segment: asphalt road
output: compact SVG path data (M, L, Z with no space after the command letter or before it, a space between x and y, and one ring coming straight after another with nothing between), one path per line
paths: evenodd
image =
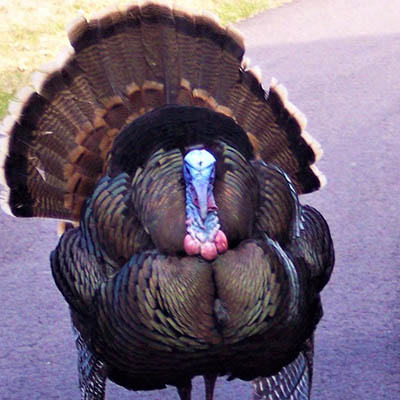
M318 207L329 221L336 246L337 262L333 276L323 295L325 314L317 332L313 399L346 400L392 400L400 398L400 300L399 296L400 236L400 155L400 2L396 0L296 0L284 7L264 13L237 25L246 36L248 53L254 64L260 65L266 86L273 75L289 89L289 97L308 117L308 130L323 144L325 155L318 165L328 177L328 186L318 193L303 197L303 201ZM54 221L17 220L0 213L0 399L78 399L75 350L66 305L53 284L47 256L57 243ZM239 381L228 383L221 379L217 382L216 399L249 399L250 385ZM178 399L175 390L136 394L109 384L108 399ZM194 391L194 400L202 398L203 388L199 379Z

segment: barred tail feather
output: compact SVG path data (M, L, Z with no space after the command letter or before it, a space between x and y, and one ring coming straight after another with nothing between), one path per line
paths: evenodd
M277 400L281 399L302 400L309 400L311 389L311 381L312 369L307 359L306 353L301 352L297 358L291 363L284 367L275 375L264 378L259 378L253 381L253 385L254 389L253 394L253 400Z

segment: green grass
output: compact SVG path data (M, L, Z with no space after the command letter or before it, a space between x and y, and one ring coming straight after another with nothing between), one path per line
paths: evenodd
M29 84L32 73L45 63L55 58L58 53L67 43L67 37L65 27L79 12L87 16L116 3L112 0L46 0L38 7L38 0L0 0L0 119L5 115L10 100L18 89ZM234 22L244 19L261 11L279 6L291 0L175 0L176 3L182 6L198 9L206 9L218 15L223 24ZM122 5L133 2L132 0L119 0L117 4Z
M215 0L215 8L214 10L224 24L232 22L236 22L254 15L262 11L280 6L283 4L288 2L288 0L242 0Z
M9 101L13 98L13 94L12 94L5 92L0 92L0 116L2 116L6 113Z

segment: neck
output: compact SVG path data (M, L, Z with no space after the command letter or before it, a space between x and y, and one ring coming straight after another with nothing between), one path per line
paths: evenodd
M186 186L186 227L187 235L185 236L184 245L185 250L188 255L200 255L207 260L214 260L218 255L218 253L224 253L228 248L228 243L225 234L221 231L217 211L214 209L209 210L205 219L203 220L200 215L199 210L193 203L189 188Z
M197 238L201 242L205 242L208 240L213 240L216 234L220 227L218 216L216 210L212 210L208 211L206 218L203 220L200 215L199 210L193 203L189 188L186 186L186 209L187 229L187 233L190 234L193 238Z

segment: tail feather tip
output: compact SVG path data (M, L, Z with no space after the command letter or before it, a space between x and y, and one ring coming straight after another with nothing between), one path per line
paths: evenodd
M315 176L317 177L320 183L320 187L318 188L322 188L325 187L327 183L327 179L325 175L314 165L313 165L310 167Z
M9 192L8 187L5 182L3 182L1 175L0 178L0 185L3 185L3 188L0 187L0 208L7 214L11 216L15 216L14 215L11 210L9 203Z

